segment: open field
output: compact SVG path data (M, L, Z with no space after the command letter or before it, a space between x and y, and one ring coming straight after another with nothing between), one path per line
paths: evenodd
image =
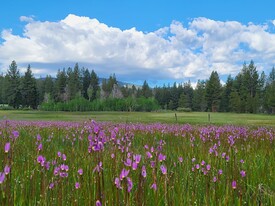
M197 126L174 124L142 124L99 122L89 121L76 123L59 121L55 122L0 120L1 139L0 144L0 205L132 205L167 205L171 206L192 205L275 205L275 156L274 152L275 130L271 128L255 128L231 126Z
M181 113L177 113L177 122L176 120L174 112L82 112L55 112L33 111L0 111L0 117L9 119L14 120L45 120L58 121L56 120L65 121L85 121L91 119L98 121L125 122L123 123L131 122L135 122L150 123L154 122L167 123L196 124L200 125L209 124L208 118L208 114L210 114L210 123L218 125L236 125L259 126L275 126L275 115L257 114L247 114L225 113L211 113L199 112Z

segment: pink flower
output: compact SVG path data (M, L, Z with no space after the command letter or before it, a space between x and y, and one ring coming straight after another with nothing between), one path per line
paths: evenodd
M7 142L5 145L5 153L8 153L10 149L10 142Z
M232 188L235 189L236 189L237 185L236 181L234 181L236 180L232 181Z

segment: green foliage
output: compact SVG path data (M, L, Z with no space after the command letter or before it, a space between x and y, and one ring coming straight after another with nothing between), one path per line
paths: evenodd
M178 109L177 107L177 111L180 112L190 112L193 110L190 108L179 107Z

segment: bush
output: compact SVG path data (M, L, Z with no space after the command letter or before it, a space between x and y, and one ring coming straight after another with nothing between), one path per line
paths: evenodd
M193 110L190 108L186 108L181 107L177 108L177 111L180 112L190 112Z

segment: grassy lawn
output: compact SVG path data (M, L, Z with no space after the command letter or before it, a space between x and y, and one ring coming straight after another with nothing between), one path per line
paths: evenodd
M98 121L126 122L139 122L146 123L150 122L173 123L205 124L209 124L208 118L208 114L210 114L210 123L220 125L229 124L238 125L261 126L275 126L275 116L271 115L261 114L246 114L224 113L215 113L197 112L181 113L177 113L177 122L176 120L174 112L56 112L34 111L0 111L0 116L3 120L6 116L6 118L12 120L47 120L54 121L58 120L67 121L83 121L91 119Z

